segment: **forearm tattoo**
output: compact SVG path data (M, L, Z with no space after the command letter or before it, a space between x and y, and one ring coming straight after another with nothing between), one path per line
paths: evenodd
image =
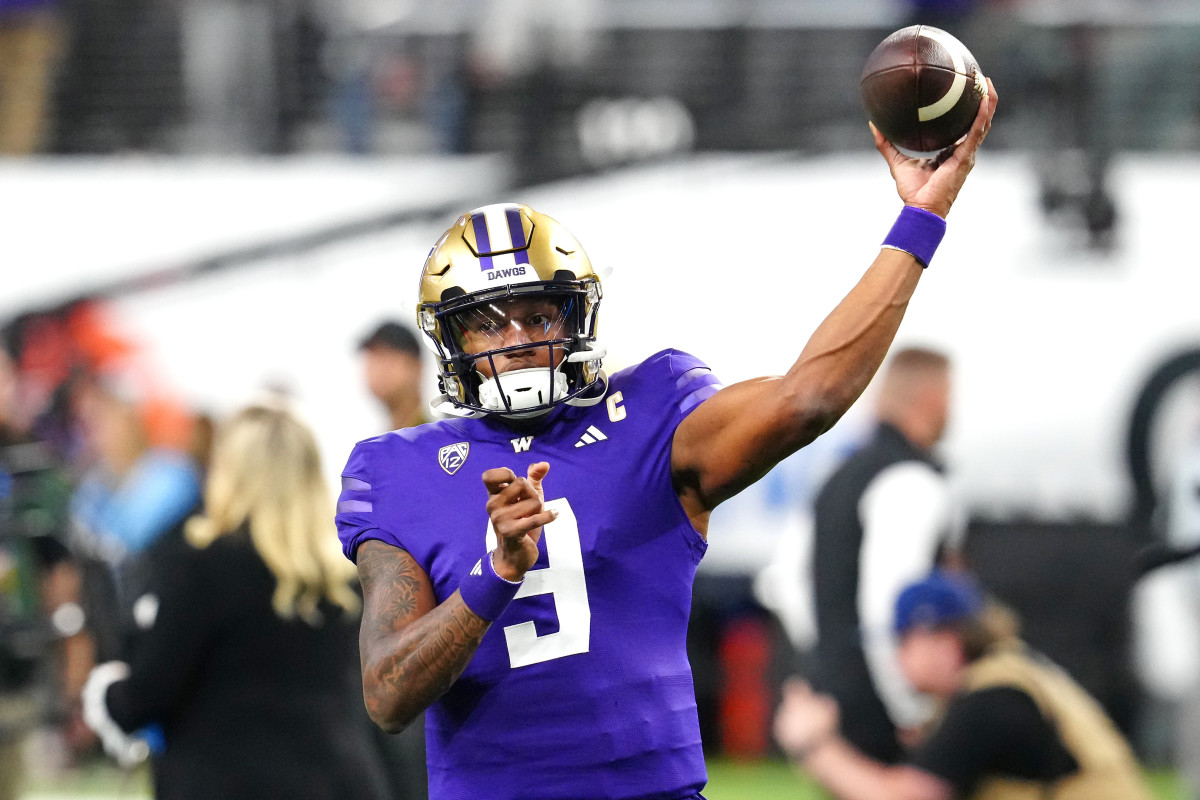
M366 600L360 636L364 675L364 696L368 711L375 720L394 720L404 725L451 687L473 656L490 624L472 613L456 594L444 603L423 614L421 606L429 602L427 579L410 557L390 547L365 545L360 549L358 562Z

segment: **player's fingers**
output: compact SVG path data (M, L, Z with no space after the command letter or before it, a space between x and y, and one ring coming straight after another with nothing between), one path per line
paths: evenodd
M493 494L489 495L485 506L487 512L493 519L506 508L528 498L540 504L540 500L529 485L527 479L514 477L512 481L506 484Z
M872 122L868 122L874 139L874 143L877 149L890 165L894 165L898 159L903 159L903 157L895 147Z
M516 478L515 474L510 468L493 468L487 470L483 473L482 478L489 495L495 495L514 482Z
M987 135L990 130L994 116L998 103L998 94L991 80L986 78L988 89L987 103L981 103L981 106L985 106L986 113L986 117L981 138L981 142Z
M957 172L963 179L973 168L978 150L990 129L992 117L996 106L996 99L994 89L990 79L986 79L989 93L986 101L980 103L972 127L965 138L956 146L945 150L927 164L932 169L940 169L946 164L950 164L946 169Z
M542 482L550 470L550 465L546 462L537 462L528 466L527 473L527 480L539 497L544 497Z
M511 512L505 512L509 507L529 497L528 487L522 488L525 483L525 479L519 479L505 486L496 493L488 496L485 506L486 513L494 522L499 516L508 513L511 517Z
M529 498L540 499L540 495L529 479L514 476L511 482L501 488L494 497L506 503L512 503L522 499Z
M535 540L539 537L544 526L553 522L558 516L558 512L553 509L544 509L544 510L525 519L530 523L531 527L528 532Z
M520 519L541 512L543 505L542 501L536 497L525 497L497 506L490 516L495 524L499 524L503 521Z
M542 498L535 494L525 479L518 479L518 483L506 488L496 495L488 498L487 505L489 516L493 518L500 516L515 518L539 512L544 504Z
M492 518L493 527L499 540L508 544L532 532L536 532L557 518L557 512L552 509L545 509L538 503L526 500L519 504L508 507L501 513Z
M982 142L990 129L991 121L995 111L997 99L994 87L990 79L986 79L988 88L988 94L984 102L980 103L972 128L968 135L968 148L977 148Z

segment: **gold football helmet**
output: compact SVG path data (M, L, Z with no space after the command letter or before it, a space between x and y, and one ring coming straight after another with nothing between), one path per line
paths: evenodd
M602 286L585 252L571 234L555 220L522 204L494 204L469 211L441 236L426 259L420 278L418 324L439 355L439 396L430 403L435 411L463 416L491 414L522 417L541 415L560 404L591 405L603 398L608 382L601 368L604 349L594 340Z

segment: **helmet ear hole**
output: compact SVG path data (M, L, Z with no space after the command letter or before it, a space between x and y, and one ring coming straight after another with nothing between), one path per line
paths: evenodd
M576 275L571 271L563 269L555 270L553 277L553 281L572 281L576 280Z
M466 291L461 286L452 286L445 289L441 294L440 299L442 303L465 295Z

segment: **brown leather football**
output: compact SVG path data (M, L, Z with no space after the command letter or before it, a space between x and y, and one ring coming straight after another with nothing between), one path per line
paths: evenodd
M871 121L905 156L930 157L953 145L969 131L981 100L987 93L987 84L977 62L965 46L951 34L932 26L914 25L899 30L886 37L869 56L863 69L860 86L862 99Z

